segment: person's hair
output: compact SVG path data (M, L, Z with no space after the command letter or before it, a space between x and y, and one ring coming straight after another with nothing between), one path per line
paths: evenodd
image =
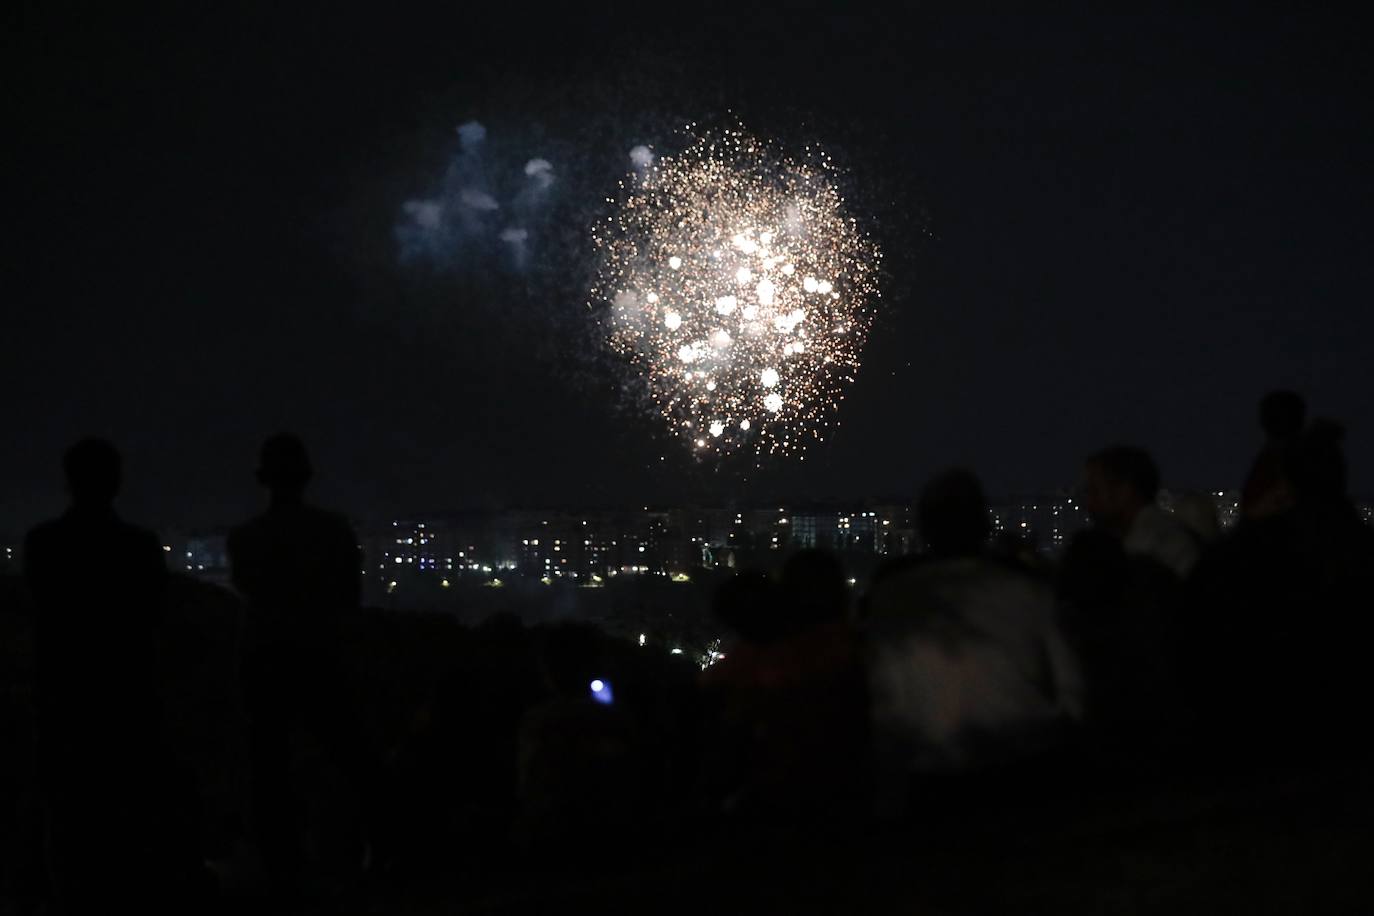
M66 451L63 460L63 469L73 501L82 504L110 503L119 490L122 477L122 458L113 444L106 440L97 438L86 438L77 442Z
M1296 392L1289 390L1276 390L1268 393L1261 399L1259 406L1259 417L1261 426L1271 439L1285 440L1292 439L1298 436L1305 420L1306 406L1302 397Z
M1096 468L1115 481L1128 484L1145 502L1153 502L1160 490L1160 473L1153 459L1146 450L1133 446L1114 446L1102 450L1090 456L1087 461L1088 465Z
M304 489L312 474L312 468L305 446L299 438L291 434L281 433L268 438L262 445L257 474L258 480L271 491L298 492Z
M936 475L923 488L916 507L920 533L933 553L946 556L975 554L985 547L990 531L990 525L986 499L979 478L968 469L955 468Z

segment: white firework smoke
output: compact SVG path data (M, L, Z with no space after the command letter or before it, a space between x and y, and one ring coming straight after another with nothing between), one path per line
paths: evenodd
M878 299L879 250L848 213L836 183L834 165L824 153L811 150L803 161L791 159L741 129L699 136L683 153L646 163L623 181L613 214L594 227L593 240L602 257L590 304L604 315L608 343L645 385L650 399L675 434L703 456L751 449L760 454L796 454L825 436L846 385L853 381Z

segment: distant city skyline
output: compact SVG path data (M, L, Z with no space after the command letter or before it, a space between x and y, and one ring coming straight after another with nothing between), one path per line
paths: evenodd
M807 501L759 506L641 506L632 508L548 507L420 513L398 519L355 519L367 595L370 601L402 606L415 599L414 584L427 577L432 587L501 583L514 579L595 586L621 576L687 580L693 568L776 566L795 549L818 548L839 551L856 575L864 578L882 558L916 553L922 545L913 500L871 498L851 501ZM1022 543L1053 559L1089 520L1069 488L1052 492L995 498L989 501L990 540ZM232 525L160 529L169 569L221 585L231 584L226 538ZM1179 498L1204 497L1213 508L1219 531L1227 530L1238 518L1239 490L1216 490L1206 493L1163 490L1160 503L1170 510ZM5 544L2 567L17 573L21 546ZM1358 503L1364 522L1374 524L1374 502Z

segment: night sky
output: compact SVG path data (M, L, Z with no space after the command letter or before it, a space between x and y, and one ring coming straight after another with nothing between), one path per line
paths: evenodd
M385 3L366 16L321 3L219 11L62 13L30 4L4 15L15 151L0 353L5 429L0 453L0 532L16 532L62 507L59 455L80 434L109 435L126 453L125 515L167 527L231 523L260 504L251 475L260 438L281 428L300 432L316 456L319 499L357 516L519 504L611 505L688 499L753 501L913 493L927 474L955 462L974 466L995 494L1073 484L1085 453L1116 440L1148 445L1173 485L1235 487L1259 441L1254 404L1268 387L1301 389L1313 413L1345 420L1355 489L1374 489L1371 267L1371 57L1361 32L1337 16L1178 12L1114 17L1098 9L1044 16L1011 7L975 14L924 5L906 13L753 10L752 5L600 4L594 16L513 4L448 4L431 11ZM787 145L821 141L847 169L847 196L885 252L884 310L842 412L843 429L803 464L700 466L659 434L659 420L627 404L585 318L586 228L638 142L667 148L678 125L730 116ZM488 126L494 155L548 157L559 177L557 205L526 273L473 259L450 270L399 262L394 232L404 201L428 194L455 150L454 127L473 118Z

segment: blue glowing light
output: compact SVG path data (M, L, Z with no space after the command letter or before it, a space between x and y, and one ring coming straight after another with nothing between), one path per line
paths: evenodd
M610 684L602 679L595 679L590 682L590 689L592 697L596 702L607 705L613 703L613 696Z

